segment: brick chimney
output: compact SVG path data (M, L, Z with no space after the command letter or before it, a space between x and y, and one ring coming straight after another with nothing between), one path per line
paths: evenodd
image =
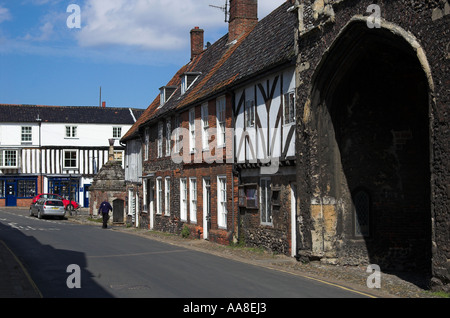
M255 26L258 22L258 0L230 0L230 7L229 30L229 36L228 43L238 39L241 35L249 30Z
M190 33L191 35L191 60L195 58L195 57L203 52L204 44L204 30L198 27L193 28Z

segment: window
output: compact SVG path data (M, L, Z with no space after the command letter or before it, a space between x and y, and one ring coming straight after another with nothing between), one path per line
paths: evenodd
M122 136L122 127L113 127L113 138L116 139L120 139Z
M77 138L77 126L66 126L65 129L66 127L66 132L65 137L68 138Z
M171 180L170 182L170 177L166 177L165 180L165 215L170 215L170 202L171 204L170 197L170 186Z
M149 158L149 152L150 134L150 130L147 126L147 128L145 128L145 141L144 156L144 160L148 160Z
M216 100L216 106L217 128L217 146L225 146L225 115L226 101L225 97L223 97Z
M160 105L159 107L163 106L171 97L177 88L174 86L165 86L160 88Z
M166 122L166 141L165 145L166 149L165 148L166 156L170 156L171 152L171 119L169 118Z
M264 178L260 180L260 205L261 219L261 223L264 225L271 225L272 223L272 218L271 195L271 180L266 178Z
M0 180L0 198L4 198L5 196L5 182L4 180Z
M158 158L161 158L163 154L163 124L164 123L160 122L158 124L158 135L157 146L157 150Z
M183 179L180 179L180 196L181 200L180 205L180 216L182 221L186 221L187 219L187 181L184 177Z
M76 168L77 168L78 165L76 164L78 163L77 158L77 151L75 150L64 150L64 152L63 157L64 155L63 161L64 159L63 168L67 169Z
M123 151L114 151L114 161L120 162L122 165L123 161Z
M175 128L175 152L177 155L180 151L180 128L181 130L180 123L180 119L178 115L175 119L175 124L174 122Z
M21 141L25 143L31 143L32 141L32 127L28 127L29 126L25 127L21 127Z
M189 72L188 73L184 73L181 77L181 94L183 95L192 85L197 79L200 74L201 73Z
M162 214L162 197L163 199L162 192L162 178L157 178L156 183L156 213L158 214Z
M209 136L208 131L209 127L208 114L208 104L203 104L201 108L202 128L202 147L204 150L208 150L209 146Z
M284 124L288 124L295 123L295 113L296 115L295 108L295 96L293 92L291 92L284 95Z
M355 236L361 236L368 237L370 234L370 197L369 193L363 190L360 190L355 193L353 197L354 209L354 228Z
M18 151L16 150L0 150L0 167L9 168L18 168L19 165L18 160Z
M218 216L217 214L218 222L218 227L221 228L226 228L227 226L227 211L226 198L227 200L226 193L226 177L224 176L219 176L218 179L217 195L218 199Z
M191 152L195 152L195 108L192 108L189 112L189 129L190 135L189 133L190 139L190 150Z
M190 178L190 220L192 223L196 223L197 221L197 182L196 178Z
M19 198L33 198L36 194L37 184L36 180L18 180L17 189Z
M254 127L255 121L255 102L252 100L247 100L245 103L245 128Z

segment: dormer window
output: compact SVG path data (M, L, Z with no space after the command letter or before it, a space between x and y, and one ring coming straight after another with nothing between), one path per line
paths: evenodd
M171 97L177 88L174 86L164 86L160 88L160 107L164 105Z
M201 73L195 72L187 72L182 75L181 76L181 94L183 95L192 85L198 78Z

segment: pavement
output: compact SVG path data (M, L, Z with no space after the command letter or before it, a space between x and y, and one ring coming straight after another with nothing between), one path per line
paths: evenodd
M0 241L0 298L43 298L39 290L31 278L26 269L18 258L3 241Z

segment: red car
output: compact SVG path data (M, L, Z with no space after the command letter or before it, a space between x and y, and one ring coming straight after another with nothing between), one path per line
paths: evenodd
M62 200L65 208L65 210L70 211L79 209L80 207L78 203L74 201L70 201L57 194L40 194L33 198L32 204L35 204L37 200L41 199L39 198L57 199Z

